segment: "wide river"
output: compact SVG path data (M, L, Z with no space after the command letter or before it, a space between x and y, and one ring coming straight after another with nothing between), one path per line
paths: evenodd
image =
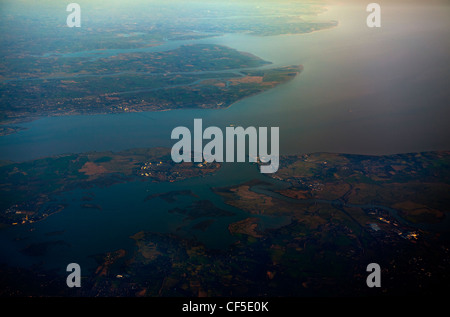
M450 149L450 127L448 120L450 113L450 96L448 88L448 76L450 72L450 39L448 35L450 7L428 6L382 7L382 28L372 29L366 26L367 13L364 6L332 6L319 19L340 21L338 27L308 34L263 37L235 34L200 40L171 42L155 49L170 49L186 43L215 43L252 53L279 66L303 64L305 70L293 80L266 92L240 101L223 110L178 110L174 111L43 118L22 125L26 130L0 138L0 158L21 161L56 154L91 151L118 150L140 147L171 146L170 132L177 126L192 126L194 118L202 118L204 126L213 125L223 127L231 124L245 126L280 126L280 151L285 154L323 151L330 152L368 154L385 154ZM158 184L137 182L87 190L77 190L57 198L69 205L65 210L38 223L0 230L0 262L5 261L13 265L28 265L40 263L63 271L69 262L78 262L85 268L93 269L95 265L92 255L121 248L130 249L134 242L128 237L141 230L168 232L176 231L183 236L194 236L214 247L228 246L233 240L227 229L229 223L247 217L244 213L227 205L210 190L210 186L223 186L239 183L256 178L265 179L253 164L228 164L215 176L176 183ZM184 216L168 212L171 208L189 206L196 198L181 195L175 204L156 199L145 201L147 194L189 189L202 199L212 200L217 207L233 212L235 216L218 219L205 231L193 230L183 220ZM43 255L29 256L20 251L31 243L42 243ZM89 194L94 196L92 203L102 205L102 210L81 208L82 197ZM282 225L289 220L263 217L263 224L268 227ZM104 52L113 55L127 50Z
M341 7L333 6L320 17L326 20L337 20L340 24L337 28L301 35L261 37L233 34L203 40L170 42L153 50L172 49L185 43L217 43L254 54L279 66L298 64L304 65L304 71L293 81L261 94L243 100L224 110L184 110L123 114L118 115L74 116L45 118L22 125L28 130L0 138L0 159L25 160L61 153L127 149L136 147L171 146L170 132L178 125L192 127L194 118L203 118L204 125L226 126L230 124L249 126L280 126L280 152L285 153L307 153L319 151L366 154L385 154L450 149L450 127L448 120L450 113L450 95L448 89L448 76L450 72L450 48L449 25L450 7L428 6L383 7L382 28L372 29L366 26L366 12L364 6ZM116 54L128 50L113 50L102 54Z

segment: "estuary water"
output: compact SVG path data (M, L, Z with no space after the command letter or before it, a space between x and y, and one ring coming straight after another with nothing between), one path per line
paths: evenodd
M172 146L171 131L178 126L193 127L193 118L203 118L203 126L276 126L280 128L280 153L285 154L319 152L317 151L365 154L385 154L450 149L449 105L448 78L450 71L449 7L429 6L383 7L382 26L379 30L366 27L365 6L330 6L328 11L318 18L339 21L338 27L309 34L259 37L242 34L232 34L201 40L170 42L164 46L150 49L171 49L183 44L204 43L216 43L254 54L273 63L271 67L303 64L305 70L293 80L261 94L244 99L223 110L202 110L198 109L106 115L74 116L43 118L20 125L27 129L0 138L0 159L20 161L64 153L111 150L116 151L138 147ZM108 187L73 191L56 198L68 206L65 210L37 223L0 230L0 262L26 266L38 263L63 271L68 263L75 262L91 270L96 267L92 255L124 248L130 251L134 243L129 237L139 231L174 232L186 237L194 237L211 247L224 248L235 240L227 231L228 223L249 217L243 212L225 204L222 199L211 191L211 187L227 186L255 179L268 180L254 164L226 164L216 175L173 183L156 184L145 182L135 182ZM167 212L175 207L185 207L200 199L212 201L216 207L232 212L234 216L217 218L206 231L190 229L182 215ZM190 189L198 198L181 195L175 203L169 203L159 198L146 201L146 195ZM30 243L42 243L45 253L29 255L22 252ZM290 220L260 216L265 227L282 225ZM81 208L84 195L91 195L95 199L91 203L100 205L102 210ZM101 53L114 54L127 51L121 50Z
M386 154L450 149L449 107L448 76L450 72L450 40L448 36L450 6L383 6L382 28L372 29L367 27L365 6L331 6L321 19L339 21L338 27L307 34L259 37L243 34L229 34L213 38L187 41L172 41L159 47L150 47L145 50L168 50L184 44L216 43L254 54L274 64L270 66L303 65L305 70L293 80L261 94L242 100L223 110L183 110L103 115L85 115L43 118L22 125L26 130L0 138L0 159L25 160L62 153L127 149L136 147L171 146L170 132L177 126L193 127L193 118L202 118L205 126L215 125L221 127L231 125L280 127L280 152L288 153L332 152L366 154ZM105 50L102 55L122 53L128 50ZM100 52L76 53L96 57Z

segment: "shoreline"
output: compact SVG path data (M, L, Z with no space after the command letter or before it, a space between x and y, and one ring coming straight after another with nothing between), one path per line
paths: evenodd
M250 94L232 103L225 107L203 107L199 106L184 108L162 108L141 110L137 109L133 109L121 111L109 111L105 109L106 111L87 113L74 112L62 113L46 114L38 116L28 117L18 117L11 120L0 121L0 137L16 133L22 130L26 130L27 128L20 126L15 127L15 125L32 122L44 118L72 116L84 116L109 115L131 113L160 112L189 109L219 110L226 109L238 102L250 97L257 95L275 88L292 80L303 72L304 66L302 65L290 65L286 66L266 69L268 71L282 69L292 67L297 67L299 68L295 76L285 81L282 81L274 85L273 87L261 88L265 90ZM256 71L259 69L265 69L266 64L259 67L234 69L230 70L230 72L247 70ZM158 89L171 89L169 88L163 87ZM184 85L189 87L189 84ZM5 129L5 132L1 131Z

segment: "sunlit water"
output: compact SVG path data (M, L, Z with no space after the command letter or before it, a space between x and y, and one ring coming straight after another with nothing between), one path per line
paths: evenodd
M369 29L365 23L366 14L364 6L350 7L333 7L320 18L340 21L337 28L300 35L261 37L233 34L208 39L167 43L163 48L170 49L186 43L216 43L252 53L279 66L302 64L305 70L295 79L259 95L247 98L224 110L185 110L107 115L55 117L36 120L22 125L26 130L0 138L0 159L25 160L62 153L126 149L138 147L171 146L170 131L180 125L192 127L194 118L202 118L204 126L214 125L224 127L232 124L246 126L280 126L280 149L282 153L307 153L320 151L367 154L382 154L450 149L448 117L450 101L447 87L448 83L450 42L448 35L449 8L437 7L384 8L381 29ZM9 228L0 231L0 260L16 265L29 265L42 262L47 267L61 268L64 263L77 262L93 269L94 263L91 255L123 248L131 250L134 242L128 237L139 231L176 232L185 237L195 237L213 247L222 248L235 241L226 228L229 223L249 216L225 204L222 199L211 191L210 187L236 184L256 178L264 178L252 164L230 164L216 175L201 179L192 179L177 183L157 184L137 182L71 192L56 198L69 205L65 210L35 224ZM182 215L167 213L170 208L188 206L195 198L182 196L174 205L158 199L144 201L148 194L189 188L202 199L212 200L217 207L233 212L236 216L220 218L205 232L191 230ZM28 243L62 240L64 244L50 247L44 257L29 257L20 252ZM82 197L88 193L94 193L94 203L101 205L102 210L81 208ZM267 226L283 225L287 219L266 219L262 222ZM51 232L62 232L52 236Z

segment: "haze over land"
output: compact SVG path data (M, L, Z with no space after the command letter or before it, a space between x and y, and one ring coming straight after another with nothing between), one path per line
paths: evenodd
M245 68L253 68L270 63L250 54L218 46L189 44L171 49L158 47L170 41L179 42L219 36L225 33L244 33L261 36L310 32L335 26L337 22L318 22L303 20L302 16L315 16L325 10L318 6L289 4L273 12L274 6L269 4L256 5L252 2L226 4L219 2L175 2L169 4L160 2L135 2L133 6L124 6L123 2L80 2L83 9L83 26L79 28L69 28L57 18L63 16L62 6L51 3L27 6L20 2L5 7L2 28L10 30L2 39L4 45L1 52L6 61L2 65L0 93L2 111L0 119L5 123L14 123L44 116L51 116L163 110L182 108L224 108L243 98L271 88L294 77L288 75L298 72L299 67L287 68L284 75L264 77L266 73L273 73L284 69L248 73ZM5 127L4 134L12 133L20 129L13 127ZM237 77L245 77L240 80L228 80Z
M64 285L67 263L76 262L82 266L83 283L76 296L275 296L436 295L449 284L450 162L449 27L449 2L382 1L382 28L369 29L365 1L244 1L79 1L82 9L82 28L67 28L66 3L59 1L2 1L0 5L0 133L0 296L62 296L75 294ZM171 132L176 126L192 127L193 119L202 118L205 126L280 127L280 169L270 177L260 173L257 163L174 163L170 156ZM376 290L366 287L366 265L375 261L383 268L383 288Z

